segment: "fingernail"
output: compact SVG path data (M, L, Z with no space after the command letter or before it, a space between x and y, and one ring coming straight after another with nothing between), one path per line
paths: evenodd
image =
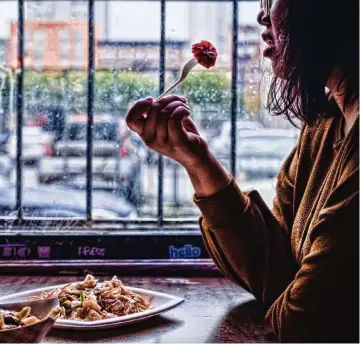
M145 101L150 103L151 101L152 103L153 99L152 97L149 97L145 98Z
M186 98L182 96L180 98L184 101L186 101Z

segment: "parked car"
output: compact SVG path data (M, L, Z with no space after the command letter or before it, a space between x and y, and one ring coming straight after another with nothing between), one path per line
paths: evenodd
M41 127L35 126L24 126L22 132L22 161L26 164L37 164L40 160L46 153L46 148L52 141L53 133L44 132ZM17 160L16 159L17 149L17 136L15 132L11 134L11 135L6 145L6 150L13 161Z
M85 191L81 190L71 190L58 186L53 186L41 185L35 188L25 188L23 191L23 208L25 216L38 217L65 217L69 218L74 217L86 217L86 202ZM93 191L93 214L94 218L110 219L121 218L136 218L138 215L134 206L124 199L116 196L109 193L97 191ZM12 186L6 186L0 183L0 216L8 216L14 213L14 208L16 203L15 196L15 188Z
M6 144L7 144L10 137L10 132L3 132L5 133L0 133L0 153L6 153Z
M246 179L274 178L278 173L285 159L297 142L298 136L298 131L290 129L260 129L256 130L242 131L237 146L237 160L238 174L244 174ZM221 152L216 154L219 159L227 169L230 165L230 153Z
M93 132L92 168L94 181L102 182L113 185L116 184L124 197L136 205L141 200L140 183L140 158L135 154L130 154L129 150L124 149L122 142L119 137L118 122L113 116L95 116ZM87 131L87 116L69 116L66 122L64 130L54 141L52 146L48 147L46 153L47 157L40 162L38 178L40 183L52 183L61 181L70 184L74 184L74 180L84 177L86 173Z
M231 122L227 120L222 126L220 130L220 135L214 138L209 140L209 147L216 153L223 151L230 152L230 148L231 126ZM264 127L262 123L257 121L249 121L239 120L236 124L237 135L239 136L242 131L252 130L263 129Z
M276 186L277 178L273 178L271 179L265 178L267 179L260 179L240 181L239 179L239 184L241 187L242 191L246 191L257 190L266 204L271 210L273 206L273 201L276 196Z
M0 176L2 176L8 179L11 175L11 173L13 170L14 163L13 162L10 157L2 152L0 152Z

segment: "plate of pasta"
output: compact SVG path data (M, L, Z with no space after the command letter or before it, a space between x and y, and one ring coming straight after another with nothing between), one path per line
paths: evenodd
M184 300L183 298L144 289L125 286L122 281L115 276L111 279L107 280L101 282L92 275L87 275L84 280L64 285L60 285L35 289L13 294L0 298L0 301L13 302L43 300L49 299L57 297L61 308L61 313L53 327L65 329L94 330L104 328L116 327L134 323L147 319L169 310L181 304Z

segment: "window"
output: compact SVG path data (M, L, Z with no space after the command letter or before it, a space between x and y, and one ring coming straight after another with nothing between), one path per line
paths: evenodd
M38 19L49 20L54 19L54 18L56 14L56 5L57 4L52 1L28 1L25 3L26 7L26 15L27 19L32 20L40 20Z
M9 138L0 143L0 205L1 225L9 230L5 236L0 236L0 261L2 244L17 243L27 245L31 251L28 259L38 259L36 245L51 247L51 259L169 259L169 248L198 247L199 256L191 256L192 249L186 258L208 258L198 227L198 210L192 203L193 190L183 167L147 149L140 139L126 128L124 117L128 108L135 100L147 96L156 96L178 77L182 66L191 56L191 43L201 39L208 39L218 47L219 57L216 67L208 71L197 66L177 91L186 96L192 109L192 118L211 148L227 168L242 184L242 188L265 188L266 201L270 204L274 193L274 178L291 146L295 145L297 132L283 120L271 119L261 106L259 94L263 60L260 56L260 32L256 23L257 1L218 0L190 1L157 0L151 1L57 1L54 17L47 15L51 2L36 2L28 0L26 6L32 5L45 11L37 11L44 29L54 32L45 49L44 40L49 32L36 30L33 37L35 57L38 61L48 58L42 70L18 69L16 90L9 91L3 82L2 102L5 126L2 133L9 133ZM78 255L78 246L105 247L105 256L83 257ZM21 26L15 12L20 46L23 42L26 17ZM41 132L30 138L24 132L34 127ZM109 30L105 40L100 32L105 25ZM23 16L23 1L17 0L19 12ZM0 13L7 13L5 5L0 1ZM85 19L90 35L81 29ZM99 18L107 17L106 25ZM42 237L43 231L52 235ZM22 237L14 237L20 230ZM106 9L108 16L102 16Z
M41 62L42 58L43 60L43 55L45 48L44 32L40 30L36 30L33 35L33 40L34 56L34 60L37 62Z
M67 61L69 60L70 48L70 40L69 33L67 29L61 29L59 32L59 43L60 55L60 59L63 61Z
M108 122L110 123L95 123L93 130L93 141L116 141L117 139L116 127L114 123ZM68 139L72 141L86 141L86 123L81 124L72 124L69 128L68 135Z
M85 46L83 41L83 37L80 30L75 30L74 35L74 45L75 57L76 63L82 63L84 59L85 54L84 53Z
M71 17L78 19L86 20L87 18L87 2L82 0L76 0L71 2Z

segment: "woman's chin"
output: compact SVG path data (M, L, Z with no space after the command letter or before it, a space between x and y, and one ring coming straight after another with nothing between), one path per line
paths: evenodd
M275 53L275 47L273 46L267 46L263 51L263 56L266 58L268 58L272 60L273 57Z

